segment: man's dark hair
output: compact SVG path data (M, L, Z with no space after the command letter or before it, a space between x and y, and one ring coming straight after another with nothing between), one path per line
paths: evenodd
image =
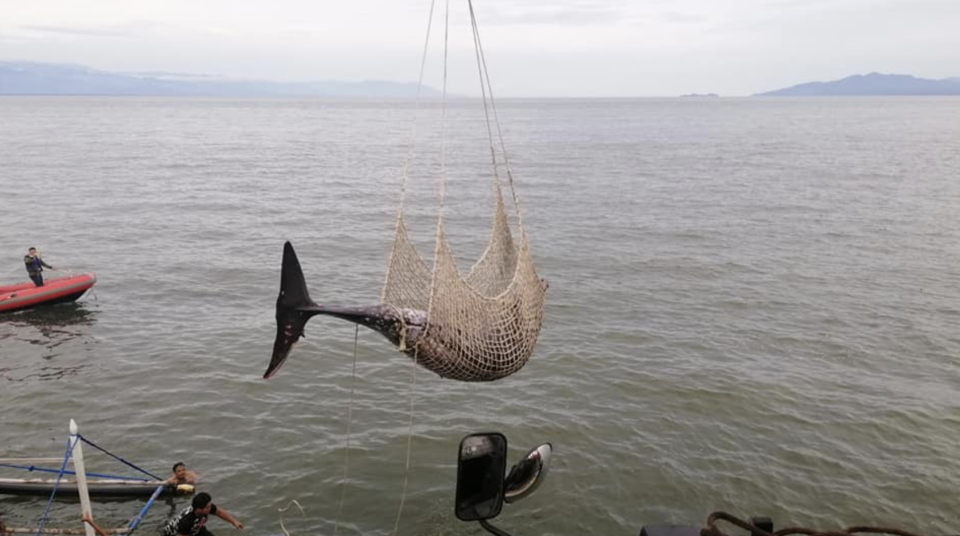
M178 462L173 465L172 470L174 473L180 466L185 467L185 466L184 462Z
M209 493L205 492L202 492L194 496L192 500L192 505L193 509L201 509L206 507L210 503L212 499Z
M28 253L30 251L35 251L36 249L36 247L31 247L28 249Z

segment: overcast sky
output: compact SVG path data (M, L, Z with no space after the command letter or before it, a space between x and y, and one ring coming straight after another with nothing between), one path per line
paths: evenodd
M496 96L672 96L691 92L745 95L813 80L828 80L875 71L935 78L960 77L960 0L473 0ZM0 59L80 64L107 71L161 71L271 80L372 80L416 82L431 0L195 0L0 0ZM450 0L450 92L479 95L466 0ZM440 87L444 0L437 0L426 83Z

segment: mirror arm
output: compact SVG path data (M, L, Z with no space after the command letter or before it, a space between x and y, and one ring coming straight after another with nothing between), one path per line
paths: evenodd
M495 527L485 520L479 520L479 524L486 530L496 536L511 536L510 534Z

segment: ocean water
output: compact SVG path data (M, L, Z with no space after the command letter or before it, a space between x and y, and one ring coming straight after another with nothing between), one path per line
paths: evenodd
M312 295L320 303L373 303L378 299L388 258L404 161L411 154L407 202L418 243L429 259L438 212L441 140L446 181L442 210L463 269L482 252L492 216L488 135L478 101L451 102L444 130L436 102L366 101L101 98L2 98L0 107L0 281L24 281L22 257L31 245L64 272L96 272L99 284L77 304L0 316L0 456L62 456L71 417L89 440L163 476L180 459L202 475L202 489L247 525L249 535L279 533L278 509L297 499L306 515L286 514L285 525L294 534L480 534L479 526L456 521L453 510L457 442L467 433L497 429L508 436L511 462L546 440L556 448L549 476L534 496L507 506L495 524L516 535L637 534L642 523L703 523L710 511L772 516L778 524L834 529L853 524L889 525L930 535L960 532L960 268L960 98L517 100L497 103L525 225L540 272L550 282L543 332L529 364L514 376L489 384L458 384L416 367L378 335L332 319L316 318L277 377L262 381L271 350L282 245L290 239L299 253ZM0 510L10 526L37 526L47 500L0 496ZM121 526L139 511L140 501L94 503L94 513L106 525ZM140 533L153 533L184 499L154 506ZM88 470L133 474L115 461L87 447ZM56 502L49 526L75 525L77 504ZM235 530L215 520L209 528L221 536Z

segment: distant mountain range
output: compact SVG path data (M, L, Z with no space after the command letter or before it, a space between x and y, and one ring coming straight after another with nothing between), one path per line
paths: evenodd
M79 65L0 61L0 95L34 95L165 96L252 97L343 97L366 98L407 98L416 96L417 84L380 81L343 82L339 81L277 82L254 80L239 80L211 75L155 72L121 73L102 71ZM869 73L826 82L810 82L758 94L754 96L885 96L960 95L960 77L937 80L923 79L908 75ZM441 92L425 85L420 92L423 97L437 97ZM717 95L711 93L681 95L690 98L709 98Z
M871 73L864 75L856 75L830 82L810 82L759 94L755 96L922 96L945 95L960 95L960 78L949 78L938 80L923 79L908 75Z
M215 76L166 73L112 73L75 65L22 62L0 62L0 95L31 95L166 96L255 97L352 97L367 98L416 97L417 84L380 81L346 82L334 81L292 82L274 82L250 80L232 80ZM430 87L423 87L420 95L424 97L440 96L440 92Z

